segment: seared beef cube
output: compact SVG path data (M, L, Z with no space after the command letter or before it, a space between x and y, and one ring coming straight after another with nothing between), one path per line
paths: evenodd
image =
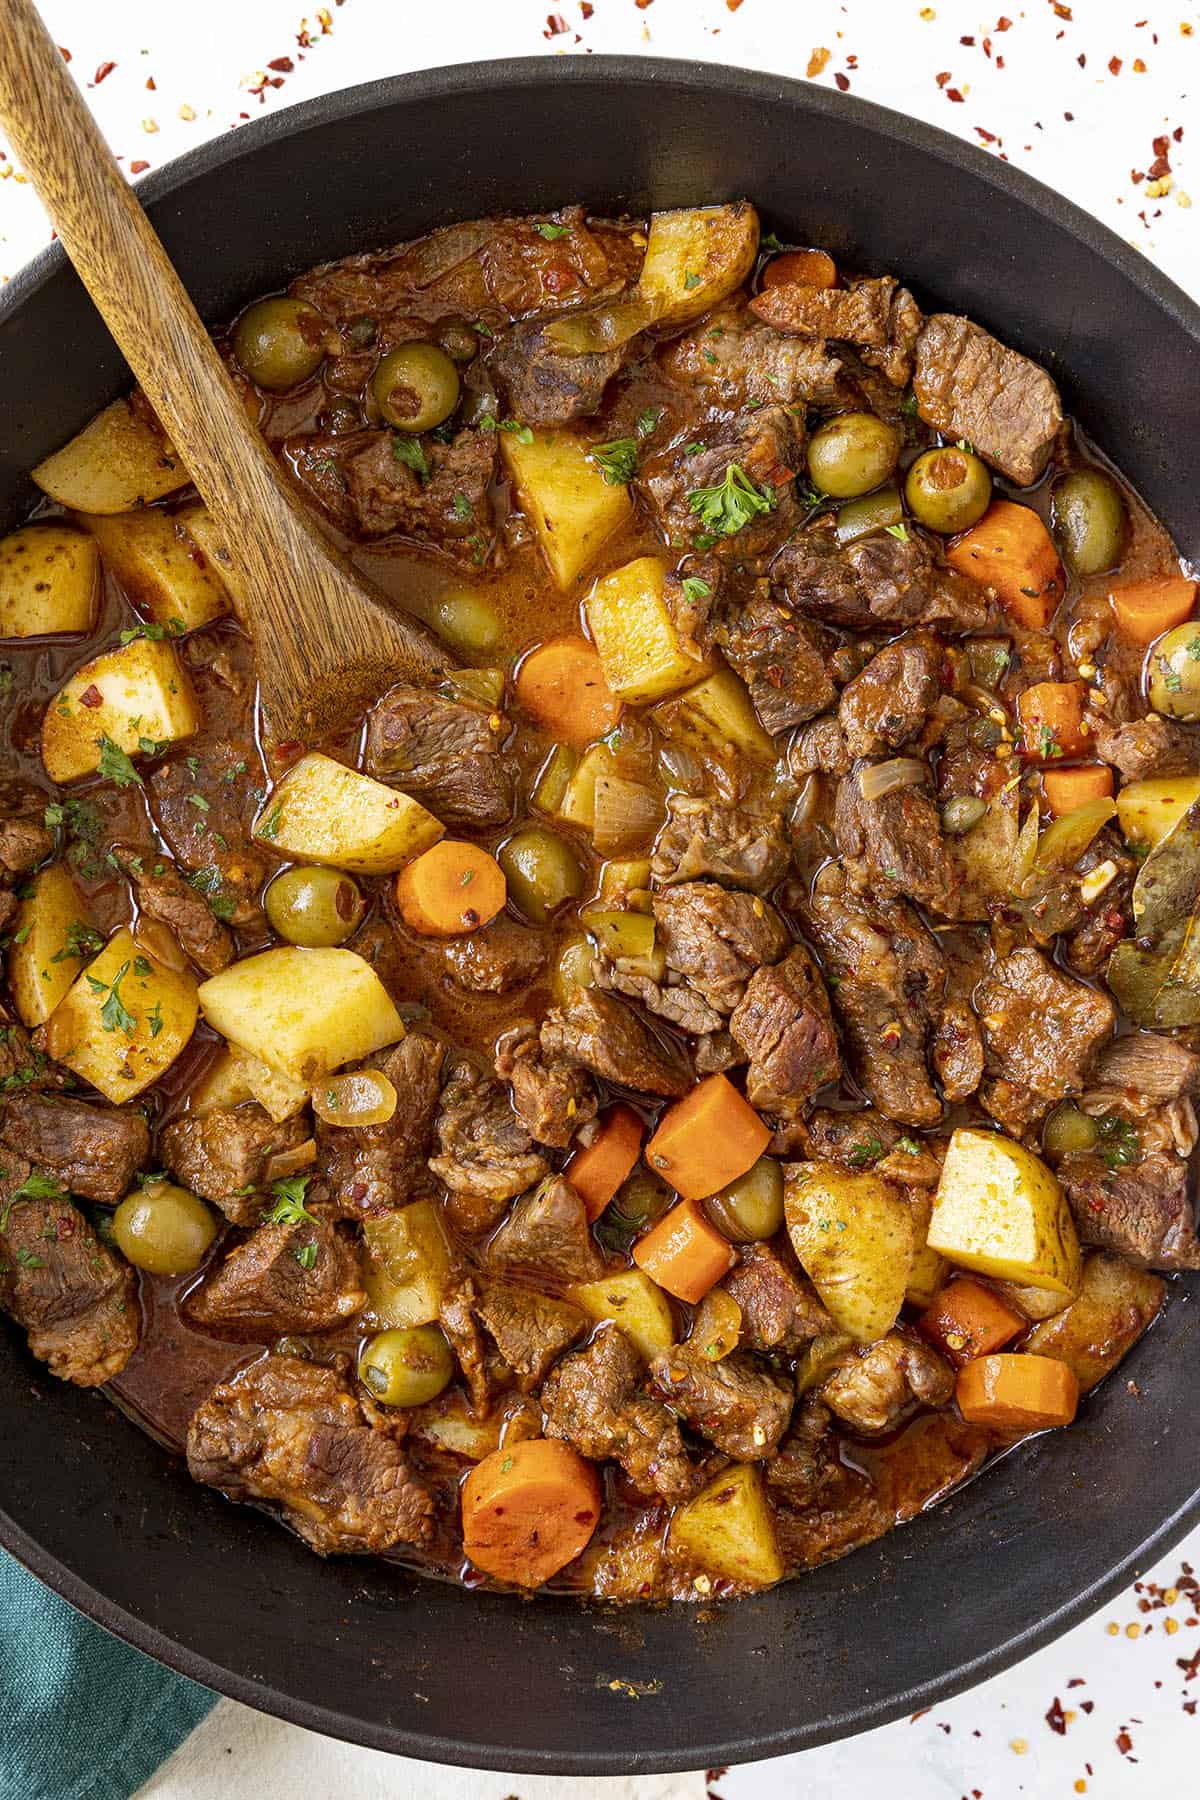
M920 309L911 293L906 288L898 287L891 297L887 326L887 342L881 347L861 346L860 353L863 361L880 371L892 388L905 388L912 379L916 345L924 322ZM874 394L872 398L876 410L883 410Z
M27 1332L30 1351L58 1377L81 1386L100 1386L124 1369L138 1345L140 1325L135 1272L98 1238L87 1220L65 1197L25 1199L15 1197L32 1172L28 1163L8 1152L0 1185L0 1305Z
M151 1139L142 1113L57 1096L53 1098L25 1092L7 1100L0 1115L0 1143L24 1157L75 1195L114 1206L128 1192L136 1172L147 1164Z
M559 1355L584 1334L588 1324L587 1316L577 1307L568 1302L500 1278L487 1283L476 1307L477 1316L494 1341L504 1361L526 1384L539 1385Z
M1125 782L1155 777L1194 773L1200 770L1200 734L1195 728L1155 714L1124 724L1116 724L1102 713L1089 714L1097 756L1117 769Z
M516 324L499 341L489 360L489 368L504 400L505 410L525 425L556 426L594 415L601 407L606 386L627 359L634 344L614 350L576 354L558 353L545 338L545 318Z
M888 344L892 302L897 286L894 276L858 280L846 288L820 288L793 282L781 282L763 289L751 303L751 312L778 331L813 340L841 340L880 350Z
M490 544L495 529L488 487L496 471L496 433L465 430L448 445L423 439L429 474L424 477L396 455L398 439L389 431L360 433L351 438L309 439L310 449L296 456L296 466L303 477L316 463L322 472L331 464L336 472L325 480L341 480L354 531L366 540L396 533L436 549L464 566L479 566Z
M440 955L454 984L468 992L490 994L503 994L528 986L540 976L547 959L547 944L544 935L524 927L502 913L483 928L429 948L431 954Z
M544 1057L535 1025L527 1022L506 1035L499 1047L496 1060L496 1075L509 1082L513 1109L535 1141L559 1149L567 1149L578 1127L595 1117L598 1105L594 1087L586 1071L575 1062L563 1057Z
M491 1269L521 1270L563 1281L587 1281L601 1278L604 1263L592 1238L585 1204L566 1179L557 1175L520 1198L489 1244L485 1258Z
M976 1092L983 1077L985 1057L979 1023L967 1000L950 1000L942 1009L936 1020L930 1050L930 1060L941 1084L944 1098L951 1103L963 1102Z
M400 1042L361 1065L384 1074L396 1088L397 1104L391 1120L372 1126L346 1127L317 1122L318 1159L334 1205L342 1217L361 1217L400 1206L430 1186L427 1161L433 1140L433 1124L441 1089L441 1072L445 1054L444 1044L427 1032L413 1028Z
M1200 1090L1200 1055L1175 1038L1147 1031L1136 1031L1116 1039L1099 1052L1094 1071L1094 1084L1161 1101L1169 1101Z
M792 941L776 908L755 896L726 889L714 883L695 881L672 887L654 897L653 905L658 941L664 951L667 967L690 983L719 1014L729 1015L742 999L747 981L758 967L778 961Z
M954 1394L955 1374L949 1363L930 1346L904 1331L894 1330L872 1344L858 1346L831 1372L818 1391L821 1401L856 1431L866 1437L894 1430L920 1406L935 1408L948 1405Z
M652 1383L667 1405L728 1456L744 1462L773 1456L792 1416L793 1389L768 1372L747 1352L735 1351L716 1362L707 1357L701 1345L692 1340L661 1353L650 1365Z
M431 1536L433 1504L410 1470L399 1445L385 1423L374 1424L340 1368L323 1367L291 1356L272 1355L255 1362L215 1388L191 1420L187 1448L189 1470L195 1480L218 1488L235 1501L266 1501L279 1506L287 1523L318 1553L381 1553L400 1543L423 1543Z
M233 1223L252 1224L261 1214L272 1158L297 1148L307 1139L309 1127L302 1116L277 1123L255 1102L233 1108L218 1108L200 1115L185 1114L164 1129L159 1146L165 1165L183 1186L216 1203Z
M1082 1243L1115 1250L1136 1266L1171 1271L1200 1269L1200 1250L1189 1184L1188 1163L1168 1152L1154 1151L1133 1164L1110 1167L1101 1154L1072 1152L1061 1160L1057 1172L1069 1202Z
M838 1045L824 983L812 955L798 944L778 964L758 969L747 984L744 996L730 1018L730 1033L750 1062L745 1091L751 1105L768 1115L786 1120L797 1116L805 1103L823 1085L838 1078L840 1067Z
M268 1343L288 1334L329 1330L354 1317L366 1303L358 1250L324 1215L316 1215L293 1224L261 1224L218 1265L188 1297L184 1307L189 1318L223 1336Z
M200 737L188 757L156 763L146 775L148 796L158 827L173 857L196 877L195 886L210 901L217 901L231 924L240 925L262 920L258 897L267 873L267 860L251 839L251 829L261 807L263 776L259 753L251 741ZM162 872L156 859L147 854L143 864L151 877ZM209 802L205 811L191 803L197 793Z
M910 1189L937 1186L942 1166L932 1144L903 1133L902 1128L872 1107L842 1111L816 1108L804 1122L803 1143L809 1161L829 1160L851 1170L866 1168ZM944 1141L939 1139L937 1147L944 1149Z
M741 1309L741 1345L757 1351L792 1354L813 1338L835 1328L808 1277L788 1266L777 1251L764 1242L748 1246L739 1265L725 1278L723 1286Z
M452 1285L444 1295L439 1310L439 1323L457 1359L467 1387L472 1412L478 1417L486 1416L490 1402L490 1384L487 1367L485 1344L477 1322L478 1288L469 1276Z
M829 672L827 654L805 622L774 600L757 596L739 608L731 608L717 637L727 659L746 683L760 724L771 735L781 734L827 710L835 701L836 691Z
M841 548L831 528L821 521L784 546L772 567L772 579L782 586L789 605L812 619L852 630L875 630L884 625L896 628L928 624L956 634L983 631L994 619L994 607L984 587L936 563L928 543L911 526L904 540L885 532L874 533Z
M904 635L878 652L842 692L839 708L839 720L849 752L853 757L880 757L915 740L941 695L943 654L937 639L924 630Z
M713 641L712 620L717 610L725 566L712 554L692 556L679 570L667 571L664 576L663 599L677 634L687 652L700 659L707 655Z
M789 772L796 778L812 773L839 776L849 773L852 762L841 727L836 717L830 714L809 722L796 733L788 747L787 758Z
M492 728L489 712L401 682L387 691L369 713L364 761L368 774L395 782L404 792L422 801L445 825L478 827L502 825L512 816L515 788L513 767L502 751L502 735Z
M920 784L895 787L871 799L866 799L862 785L869 777L869 765L861 765L839 782L835 810L835 828L838 846L853 886L873 894L908 898L947 919L955 916L958 905L958 882L942 835L939 814L929 787Z
M810 404L819 405L844 404L850 391L841 362L824 344L783 337L735 303L713 313L693 330L673 340L659 352L659 367L670 382L695 392L703 403L736 412L752 406Z
M547 1380L541 1396L548 1436L566 1440L592 1460L616 1459L639 1492L673 1502L684 1500L696 1486L696 1476L685 1451L676 1420L663 1404L639 1391L644 1372L640 1356L630 1341L614 1324L604 1327L584 1350L564 1358Z
M596 986L637 1001L640 1006L691 1036L708 1037L722 1030L722 1016L686 981L670 976L661 983L618 962L608 962L602 951L593 962L593 978Z
M767 1465L766 1480L773 1497L789 1507L803 1508L812 1504L835 1476L838 1469L837 1442L833 1434L830 1411L811 1393L806 1395L797 1409L791 1426L781 1443L777 1456Z
M27 874L52 855L54 850L54 835L39 819L20 817L0 817L0 879L9 880Z
M983 1104L1005 1125L1020 1131L1044 1115L1054 1103L1083 1089L1098 1051L1114 1033L1115 1009L1111 998L1061 973L1038 950L1022 947L999 961L975 990L975 1005L983 1027L987 1073L993 1084L982 1091Z
M156 859L147 870L144 856L131 860L127 856L120 859L132 875L138 907L141 913L164 924L194 964L206 975L214 975L231 963L235 953L231 934L215 915L203 893L183 880L175 867ZM226 911L232 911L234 903L227 898ZM213 896L221 903L219 893Z
M645 462L634 484L669 545L680 549L706 549L744 561L765 555L783 541L800 522L801 512L794 483L803 458L805 438L803 423L781 405L772 405L739 420L736 434L720 444L689 452L687 446L666 451ZM697 490L719 488L729 480L737 487L748 481L751 493L740 528L727 511L715 526L691 505Z
M494 1226L510 1200L547 1176L550 1163L534 1146L528 1132L513 1111L507 1089L464 1058L454 1065L441 1095L435 1125L438 1155L429 1160L430 1172L450 1189L449 1209L456 1226L470 1235Z
M1032 361L1006 346L964 317L937 313L927 319L917 341L914 386L919 417L949 440L968 440L980 454L1020 487L1037 482L1049 461L1063 418L1059 393L1050 376Z
M548 1012L541 1026L541 1048L547 1059L562 1057L582 1064L603 1079L638 1092L679 1099L692 1087L692 1071L682 1052L656 1036L647 1024L620 1000L604 992L583 988L574 990L565 1004Z
M667 798L667 818L653 847L652 874L660 886L706 878L761 894L769 891L782 879L790 864L790 848L783 834L783 821L780 813L760 814L715 800L674 793Z

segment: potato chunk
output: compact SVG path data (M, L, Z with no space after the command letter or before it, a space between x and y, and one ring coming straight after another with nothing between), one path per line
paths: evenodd
M606 681L613 693L630 703L657 699L695 683L706 667L684 651L664 600L664 564L655 556L640 557L597 581L586 603L587 622L601 660Z
M451 1389L431 1402L414 1410L409 1416L409 1432L412 1438L460 1456L472 1462L480 1461L499 1447L503 1418L498 1412L485 1419L476 1419L463 1395Z
M94 542L84 534L58 521L26 526L0 540L0 637L17 638L91 631L95 617L99 592L99 560Z
M451 1277L451 1255L436 1206L431 1201L417 1201L398 1211L365 1219L362 1226L370 1260L363 1276L368 1297L368 1311L363 1321L379 1328L420 1326L436 1320Z
M231 1109L253 1098L246 1076L246 1061L226 1045L214 1057L190 1091L188 1109L191 1114L199 1116L217 1109Z
M933 1207L927 1244L958 1266L1000 1279L1067 1294L1079 1292L1080 1249L1072 1216L1057 1178L1040 1158L1000 1132L957 1129L951 1137Z
M913 1209L892 1184L868 1171L850 1172L828 1161L791 1164L785 1170L785 1221L795 1252L835 1323L858 1342L872 1342L886 1333L898 1317L916 1258L919 1237Z
M87 513L108 514L123 513L175 491L188 483L190 476L173 447L124 400L120 399L99 413L81 432L32 471L33 479L44 492L67 508Z
M1116 802L1119 823L1126 839L1133 846L1156 848L1169 834L1200 797L1200 775L1181 775L1172 777L1158 777L1127 783L1121 787Z
M1113 1369L1157 1315L1165 1294L1165 1283L1156 1275L1133 1267L1114 1254L1099 1251L1084 1262L1077 1298L1055 1316L1037 1324L1026 1339L1025 1349L1032 1353L1061 1360L1073 1371L1082 1391L1088 1391Z
M52 863L33 876L13 922L8 957L8 978L14 1004L21 1022L32 1028L46 1021L74 983L82 965L101 944L88 906L63 863Z
M140 638L91 660L76 672L45 709L41 735L42 757L48 776L62 784L99 771L106 744L133 756L188 738L200 729L203 717L189 676L171 643Z
M719 670L675 698L668 700L655 710L655 721L666 735L706 756L728 757L733 751L760 761L774 762L776 754L774 742L760 725L744 683L732 669Z
M606 540L631 517L632 506L626 486L610 484L589 454L590 442L577 433L560 429L534 432L532 442L523 444L514 433L501 434L501 451L516 488L520 505L534 530L543 554L557 585L566 591L592 563Z
M766 1586L781 1579L784 1571L773 1520L757 1469L751 1464L736 1464L712 1481L694 1498L675 1510L668 1538L668 1551L673 1558L739 1584Z
M116 578L130 601L176 636L210 623L230 611L229 592L185 524L187 515L149 509L120 515L76 514L78 521L95 539L106 567Z
M46 1053L98 1089L110 1101L117 1105L136 1096L163 1074L190 1041L197 1018L197 988L190 973L168 967L141 949L128 929L121 928L77 978L44 1027Z
M200 985L199 998L205 1021L235 1046L298 1082L308 1082L401 1039L405 1026L377 974L363 958L346 949L281 946L241 959Z
M745 200L731 204L661 212L652 215L637 293L651 304L656 325L681 325L698 318L740 286L752 270L761 232L755 207Z
M304 755L276 785L255 822L253 835L284 856L311 863L333 866L355 873L380 874L394 871L444 836L445 827L417 801L397 789L355 771L319 752Z
M230 1054L250 1096L260 1104L274 1122L280 1123L300 1112L309 1101L310 1085L296 1080L270 1067L257 1057L243 1050L234 1049Z
M664 1292L640 1269L616 1272L608 1279L574 1285L567 1290L568 1297L596 1322L612 1321L617 1324L648 1362L671 1347L677 1338L670 1304Z

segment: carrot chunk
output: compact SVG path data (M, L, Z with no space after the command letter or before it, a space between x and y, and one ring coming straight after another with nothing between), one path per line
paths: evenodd
M727 1273L735 1258L730 1243L710 1222L694 1200L684 1199L636 1243L633 1249L633 1260L658 1286L679 1299L695 1305Z
M1036 682L1020 694L1017 704L1022 736L1022 753L1027 759L1045 762L1082 755L1088 747L1088 739L1082 728L1087 692L1086 683L1080 682Z
M451 937L471 932L490 922L503 907L507 896L505 876L495 858L477 846L461 840L443 839L405 866L396 877L396 898L402 917L413 930L424 936Z
M461 1491L464 1551L474 1565L499 1580L530 1588L541 1585L582 1552L595 1530L601 1507L600 1485L594 1466L564 1441L529 1438L496 1450L482 1459L469 1473Z
M1069 1424L1075 1417L1080 1389L1074 1373L1065 1363L1054 1358L1018 1353L1004 1353L978 1357L959 1371L956 1386L956 1397L962 1417L971 1423L1005 1429L1030 1431Z
M990 1288L969 1278L958 1277L941 1290L919 1321L919 1330L959 1366L1000 1349L1023 1330L1027 1322L1023 1316L1007 1304Z
M823 251L816 249L802 249L782 253L771 258L763 270L761 283L763 288L792 284L820 288L833 288L837 282L837 270L833 258Z
M528 654L522 662L516 680L516 694L521 705L535 722L560 742L581 748L613 729L622 711L622 702L609 689L597 651L582 637L550 640Z
M995 500L977 524L953 542L945 552L947 563L955 570L993 588L1005 609L1016 623L1030 630L1044 630L1062 598L1066 584L1060 560L1050 534L1037 512L1007 500Z
M1061 818L1096 799L1112 799L1114 790L1112 769L1103 764L1084 764L1073 768L1063 769L1046 769L1041 776L1042 792L1049 812L1053 818Z
M764 1152L772 1134L760 1117L723 1074L715 1074L702 1080L688 1095L667 1111L646 1148L648 1165L665 1178L683 1197L696 1200L708 1197L748 1170Z
M565 1167L564 1173L585 1204L590 1221L599 1217L633 1169L640 1155L643 1133L643 1122L630 1106L620 1103L606 1111L596 1134L586 1146L575 1153Z
M1168 630L1184 622L1191 616L1196 596L1196 582L1188 577L1173 576L1151 578L1113 588L1108 595L1118 631L1131 642L1146 646Z

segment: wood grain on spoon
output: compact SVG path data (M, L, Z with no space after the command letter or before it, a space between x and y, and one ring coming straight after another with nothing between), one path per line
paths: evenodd
M437 640L416 622L396 613L354 573L347 560L321 533L285 480L262 436L251 426L237 391L153 228L125 181L30 0L4 0L4 26L0 34L0 118L7 143L33 182L80 276L225 538L234 566L223 571L240 617L254 638L263 704L274 740L318 737L345 722L398 677L428 679L449 660Z

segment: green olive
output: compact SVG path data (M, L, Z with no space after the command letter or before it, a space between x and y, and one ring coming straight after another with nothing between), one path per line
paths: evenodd
M457 368L448 353L438 345L417 340L408 342L389 352L381 359L372 378L372 391L380 412L387 423L409 433L426 432L443 423L453 412L459 401L460 383Z
M910 511L919 524L944 535L950 535L967 529L980 519L990 504L992 489L991 475L980 456L954 445L932 448L916 458L908 471L905 482L905 497Z
M1042 1133L1042 1148L1047 1157L1056 1161L1070 1152L1089 1152L1098 1141L1099 1132L1096 1121L1071 1102L1064 1102L1056 1106L1045 1121Z
M895 469L900 446L900 436L896 430L874 414L857 412L839 415L818 428L808 445L808 466L811 477L817 488L833 498L847 499L866 494L888 479Z
M112 1235L128 1262L154 1275L180 1275L196 1270L217 1235L218 1223L211 1209L195 1194L167 1181L150 1182L128 1195L113 1212Z
M562 947L551 969L550 984L556 1003L566 1005L576 989L591 986L594 979L595 951L588 938L581 933L568 939Z
M485 654L497 645L501 632L499 615L492 601L484 594L474 589L456 588L442 593L432 603L431 622L438 633L460 654Z
M345 872L327 867L296 865L284 870L270 883L263 900L268 920L276 933L291 944L307 947L324 947L340 945L357 929L365 910L365 901L357 883Z
M358 1364L358 1378L377 1402L389 1406L409 1408L419 1406L437 1397L450 1381L454 1368L454 1359L445 1338L437 1327L428 1324L409 1328L386 1330L374 1337L361 1352Z
M325 357L324 324L319 313L311 305L290 295L283 295L260 301L249 307L236 324L231 337L235 356L242 369L258 387L270 391L283 391L303 383L315 374Z
M439 326L439 342L455 363L465 364L471 361L478 352L479 340L476 331L464 321L450 320Z
M1064 561L1075 575L1082 578L1112 569L1120 562L1127 531L1127 514L1124 500L1115 482L1099 469L1091 468L1072 471L1055 483L1052 498L1052 523Z
M1151 645L1147 658L1147 672L1150 704L1159 713L1185 721L1200 721L1200 620L1192 620L1172 629Z
M495 854L507 880L509 897L529 920L538 925L545 924L559 908L582 893L584 884L583 871L570 844L561 836L546 828L533 826L517 831Z
M783 1178L780 1163L764 1155L746 1173L703 1202L713 1221L724 1234L735 1242L750 1242L771 1237L782 1227L784 1219Z
M963 835L973 829L987 813L987 803L977 796L962 794L953 796L944 803L941 809L941 822L944 832L951 835Z

